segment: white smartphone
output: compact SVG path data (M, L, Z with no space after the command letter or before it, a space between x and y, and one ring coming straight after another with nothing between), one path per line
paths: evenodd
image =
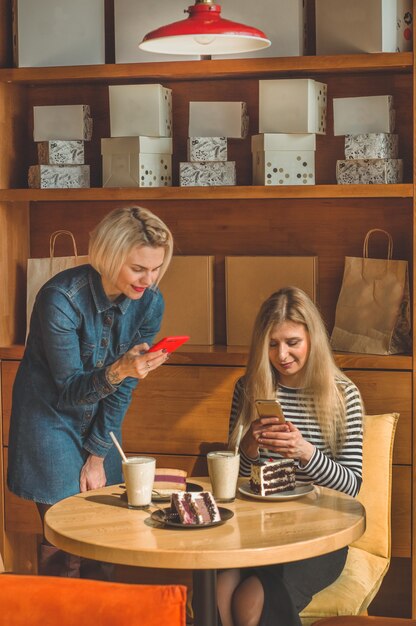
M275 417L279 419L279 423L285 423L285 418L280 403L276 400L259 399L255 401L256 410L260 418L267 417Z

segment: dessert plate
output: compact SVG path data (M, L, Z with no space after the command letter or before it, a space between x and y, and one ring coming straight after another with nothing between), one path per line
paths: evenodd
M314 488L313 484L305 484L307 485L299 484L297 485L294 490L284 491L277 493L263 496L255 493L251 490L249 480L239 486L238 490L242 494L249 497L260 500L271 501L282 501L294 499L301 497L307 494L312 492Z
M170 507L163 509L159 509L151 513L151 518L155 521L164 525L163 526L184 529L199 529L222 525L223 524L234 516L234 512L229 509L222 507L218 507L220 512L221 520L214 522L210 522L202 524L184 524L178 521L177 518L171 520L168 516L171 511Z
M172 489L169 493L159 494L156 489L152 493L152 501L159 502L166 502L170 501L171 493L178 491L180 494L180 491ZM187 482L186 485L186 491L193 492L199 492L203 491L203 487L195 483Z

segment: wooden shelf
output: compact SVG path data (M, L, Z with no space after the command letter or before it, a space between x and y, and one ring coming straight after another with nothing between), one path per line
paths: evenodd
M169 187L147 188L99 188L77 189L6 189L0 190L0 202L9 202L102 201L121 200L125 201L150 200L217 200L225 199L246 200L290 198L297 199L318 198L413 198L413 184L386 184L384 185L343 185L277 186L238 186L208 187Z
M199 346L193 345L180 349L171 355L168 365L201 365L214 366L245 367L247 362L248 348L244 346L225 346L221 345L209 346L203 345ZM344 369L412 370L412 355L392 355L386 356L380 355L349 353L338 353L334 355L338 366ZM0 347L0 360L19 360L23 357L24 348L23 344Z
M26 84L86 82L129 81L137 79L142 82L160 80L169 81L241 78L251 77L264 78L279 75L323 74L333 72L342 73L399 71L400 72L412 72L413 57L411 52L324 56L289 57L277 58L235 59L200 61L186 61L100 65L56 67L0 69L0 82Z

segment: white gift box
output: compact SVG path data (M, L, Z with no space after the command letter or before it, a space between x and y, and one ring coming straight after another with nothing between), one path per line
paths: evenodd
M383 158L398 159L398 135L385 133L363 133L365 134L349 135L345 135L345 159L378 159Z
M412 38L412 0L347 0L316 0L316 53L320 55L386 52L391 52L411 50Z
M253 152L252 156L253 174L253 185L315 185L315 151L297 150L273 150L271 151L265 151Z
M215 186L236 185L236 170L234 161L219 161L215 162L212 161L208 162L180 162L180 186Z
M310 79L279 79L275 80L259 80L259 133L309 133L326 134L327 85Z
M52 189L53 188L90 188L90 165L41 165L33 165L29 167L28 183L30 188Z
M218 102L210 101L192 102L189 103L189 137L213 137L244 138L247 136L249 123L247 111L247 106L245 102Z
M38 159L39 164L85 164L84 147L84 141L80 140L71 141L52 140L37 143Z
M172 138L162 137L136 137L105 138L101 139L101 146L103 177L103 187L159 187L172 185Z
M105 8L103 0L29 0L13 0L14 51L15 63L18 67L31 67L105 64Z
M316 148L316 134L305 134L271 133L264 133L260 134L254 135L251 138L251 152L265 151L286 150L293 151L314 151Z
M351 159L347 160L338 160L336 170L337 184L396 184L403 182L403 161L400 159L370 159L356 160Z
M271 41L271 46L256 52L233 54L233 58L295 56L305 53L306 14L306 0L262 0L261 12L257 4L249 0L227 0L226 5L222 6L222 18L250 25L264 31ZM115 42L116 63L147 62L198 59L198 56L178 55L165 55L146 52L139 49L138 44L147 33L161 26L160 16L163 15L163 23L167 24L184 19L184 0L157 0L158 11L149 11L147 3L134 0L114 0ZM230 58L229 55L216 55L215 58Z
M335 98L333 100L334 126L334 136L351 134L372 133L391 133L394 131L395 119L395 113L393 108L393 97L390 95L382 95L378 96Z
M143 84L141 85L109 85L110 127L111 137L145 136L172 137L172 90L164 87L159 84Z
M53 105L49 106L33 106L34 123L33 136L35 142L39 142L53 140L83 140L87 141L91 140L92 134L92 120L90 116L90 107L87 105Z
M187 157L188 161L227 161L227 137L189 137L187 141Z

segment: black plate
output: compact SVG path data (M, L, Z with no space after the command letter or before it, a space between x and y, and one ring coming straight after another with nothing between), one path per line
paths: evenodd
M220 512L221 520L216 522L210 522L202 524L189 524L185 525L177 521L173 521L166 518L165 519L165 515L168 515L171 511L170 507L167 507L162 510L159 510L152 512L151 517L153 520L164 525L164 526L169 527L184 529L198 529L205 528L222 525L223 524L234 516L234 512L229 509L222 507L218 507Z

